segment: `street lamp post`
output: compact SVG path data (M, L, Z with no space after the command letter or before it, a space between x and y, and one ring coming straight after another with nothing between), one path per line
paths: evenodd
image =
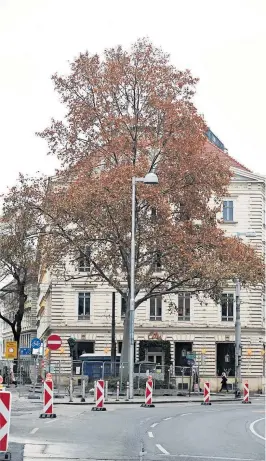
M236 296L236 307L235 330L235 396L238 397L241 391L241 362L242 357L241 334L241 325L240 310L241 306L240 289L240 281L237 277L235 286ZM244 233L239 232L235 235L239 238L242 236L249 237L256 237L256 233L253 231L249 231Z
M132 212L131 235L131 252L130 275L130 305L129 328L129 398L133 400L134 390L134 325L135 303L135 234L136 212L136 183L141 182L147 184L158 184L158 176L154 173L149 173L143 178L132 177Z

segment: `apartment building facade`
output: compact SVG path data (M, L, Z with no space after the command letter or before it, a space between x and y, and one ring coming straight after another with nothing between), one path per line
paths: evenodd
M20 340L20 348L31 348L31 341L37 334L36 318L37 312L38 286L30 284L32 285L27 286L27 300L25 304L25 309L23 318L22 323L22 330ZM3 315L11 321L13 321L17 308L17 299L16 295L13 291L12 293L13 285L12 281L6 288L10 287L10 293L3 293L0 297L0 308ZM4 341L13 341L13 335L11 327L5 322L1 320L1 332L0 336L2 336L2 358L4 358Z
M170 364L173 377L186 363L186 356L192 350L196 355L196 359L200 367L200 374L210 379L213 389L218 389L221 373L225 370L233 383L235 370L234 344L235 340L235 287L232 283L226 286L220 303L216 304L211 300L202 302L188 293L153 298L141 304L137 309L135 316L135 362L142 361L154 362L159 368ZM37 335L45 342L50 333L57 333L63 338L62 350L52 353L52 359L62 361L67 372L70 362L67 340L71 336L77 340L76 351L77 357L86 352L93 359L111 356L111 346L112 303L115 302L115 313L117 356L121 354L125 308L124 302L119 293L114 293L113 288L104 283L100 284L83 276L87 269L85 264L73 268L75 279L64 282L56 279L47 271L41 275L39 283L39 295L37 305ZM255 245L258 251L265 254L265 178L252 173L230 157L232 169L234 174L227 195L224 199L222 212L217 218L220 226L230 235L239 235L245 241ZM242 354L242 377L248 377L252 391L263 389L265 372L265 297L261 286L251 289L241 289ZM173 301L178 309L171 313L169 307ZM219 149L219 155L227 155L223 150ZM253 233L249 238L247 233L252 229ZM209 150L213 149L213 145L209 144ZM79 271L82 278L77 278Z

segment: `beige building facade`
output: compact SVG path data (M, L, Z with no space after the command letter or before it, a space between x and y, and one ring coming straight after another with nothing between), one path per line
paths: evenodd
M225 371L229 378L229 383L233 384L235 369L234 347L235 337L235 287L232 282L225 289L220 303L216 304L210 300L201 301L188 293L154 298L143 303L138 308L135 315L135 362L144 361L152 362L162 369L169 367L171 379L178 379L187 365L187 355L191 352L196 353L195 360L201 379L209 378L213 390L219 390L221 373ZM123 335L123 323L125 308L120 294L116 293L113 299L113 288L105 284L97 284L89 278L76 278L67 282L57 280L47 271L40 276L37 306L37 335L45 342L50 333L58 333L62 338L63 342L61 350L51 354L52 360L61 360L64 373L69 373L70 365L69 351L67 340L71 336L77 340L76 353L77 358L85 352L91 360L111 357L111 347L112 302L115 301L115 327L118 357L121 351ZM222 212L217 218L220 226L230 235L236 235L255 246L257 250L265 255L265 179L240 167L232 169L234 174L227 195L224 199ZM242 359L242 377L249 380L251 390L259 391L264 389L265 363L265 298L263 288L257 287L252 289L241 289ZM86 271L84 267L72 267L73 275L77 276L80 270L82 277ZM170 312L169 307L173 301L177 307L176 313Z

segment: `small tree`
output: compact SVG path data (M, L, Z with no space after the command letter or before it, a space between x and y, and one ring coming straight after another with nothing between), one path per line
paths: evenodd
M0 290L0 295L2 299L2 303L1 310L4 306L5 314L0 311L0 318L9 325L12 331L14 339L19 345L21 333L21 327L28 294L27 290L31 284L36 284L38 271L37 237L36 224L36 210L34 210L27 205L27 201L22 202L20 197L18 201L16 188L12 188L4 198L3 213L0 226L0 279L2 287Z

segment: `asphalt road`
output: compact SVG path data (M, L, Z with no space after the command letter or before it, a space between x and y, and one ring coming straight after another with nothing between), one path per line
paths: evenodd
M18 453L12 453L12 461L22 461L22 455L18 452L24 444L24 461L34 461L83 460L113 460L160 461L164 458L181 461L247 461L265 461L265 425L264 402L256 399L250 406L239 403L222 403L206 407L199 404L166 404L158 405L154 408L141 408L135 405L109 405L106 412L92 412L91 407L69 406L60 405L56 408L57 418L49 420L39 419L40 405L34 404L13 411L11 430L11 451L15 447Z

